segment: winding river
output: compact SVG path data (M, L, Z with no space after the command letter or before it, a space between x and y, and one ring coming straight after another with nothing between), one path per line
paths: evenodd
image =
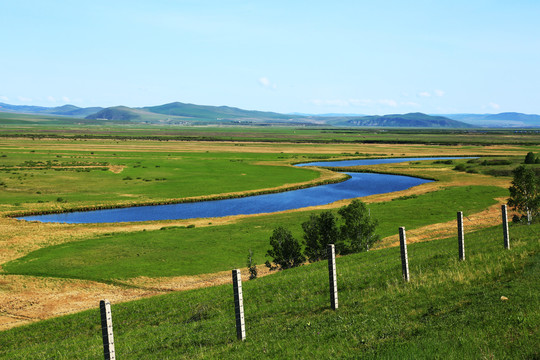
M433 181L407 176L391 175L371 173L346 173L352 177L343 182L284 192L238 198L175 204L145 206L80 212L76 212L20 217L19 219L31 221L66 223L107 223L164 220L221 217L235 215L244 215L276 212L294 209L328 204L336 201L404 190L425 183ZM343 167L363 165L371 165L412 161L454 159L463 159L458 157L440 157L438 158L403 158L352 160L304 163L296 166L314 166Z

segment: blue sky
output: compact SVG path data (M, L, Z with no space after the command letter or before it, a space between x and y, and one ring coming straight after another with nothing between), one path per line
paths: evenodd
M283 112L381 114L413 112L438 113L495 113L509 111L540 113L540 0L371 1L299 1L291 0L227 1L139 0L45 1L16 0L0 2L0 103L58 106L68 103L80 106L150 106L176 101L208 105L227 105L250 109Z

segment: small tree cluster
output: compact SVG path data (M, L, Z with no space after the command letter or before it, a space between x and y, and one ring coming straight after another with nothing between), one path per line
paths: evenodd
M540 164L540 159L539 157L535 157L533 152L528 152L525 157L524 162L524 164Z
M375 232L377 221L371 218L369 211L364 203L359 200L353 200L350 204L339 209L340 218L330 211L325 211L317 215L313 213L306 222L302 223L304 252L300 243L288 230L282 227L275 229L270 239L271 249L266 254L273 258L273 262L282 269L299 266L307 259L311 262L318 261L326 258L326 249L329 244L334 244L338 254L346 254L367 251L380 237Z

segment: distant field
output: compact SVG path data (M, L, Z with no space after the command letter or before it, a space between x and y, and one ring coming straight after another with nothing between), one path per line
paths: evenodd
M231 152L164 152L139 150L123 151L120 145L117 150L104 150L97 144L81 143L80 150L75 150L78 144L74 144L68 149L47 150L29 141L27 148L0 147L0 193L2 197L1 211L15 209L77 207L99 204L155 202L192 197L278 187L282 185L307 182L317 179L321 175L317 171L287 166L274 166L280 162L285 164L287 160L298 159L296 155L235 153Z
M534 145L540 144L540 129L469 129L465 130L449 129L427 129L417 128L413 129L381 128L349 128L314 126L248 126L242 125L230 126L194 126L146 125L134 122L111 123L100 120L90 120L74 118L3 113L0 113L0 136L9 137L20 136L37 138L41 137L72 138L136 139L210 141L254 141L277 142L286 141L303 143L307 142L330 143L380 143L466 145L505 144Z

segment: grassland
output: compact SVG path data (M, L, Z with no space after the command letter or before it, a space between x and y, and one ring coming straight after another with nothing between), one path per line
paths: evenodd
M302 230L300 224L308 219L310 212L296 212L270 216L252 217L241 220L234 224L217 227L213 226L198 228L171 227L153 231L144 231L133 233L104 235L87 240L43 248L2 266L6 274L14 274L73 278L100 281L124 280L143 276L152 277L194 275L217 272L244 266L246 256L250 249L254 251L255 261L261 264L266 260L265 254L269 247L268 240L276 223L289 228L301 239ZM494 198L506 196L506 191L498 187L470 186L450 188L407 199L371 204L370 209L372 215L380 221L379 234L385 237L395 234L398 226L405 226L412 229L430 224L448 221L454 219L456 210L462 210L467 215L476 213L489 206L497 203ZM411 213L415 213L415 217L407 217Z
M114 303L169 292L173 289L196 288L229 282L231 267L244 267L248 249L252 249L259 264L264 262L270 231L279 224L289 227L297 237L301 236L300 224L319 208L256 216L117 224L79 225L22 222L5 216L22 212L43 212L86 207L114 206L245 194L249 192L272 191L313 183L334 176L330 171L293 168L292 163L315 160L391 156L482 156L481 161L506 160L508 165L472 163L462 159L449 164L432 161L373 166L368 170L433 178L437 181L397 193L372 196L364 199L380 222L380 233L386 237L381 247L394 245L397 226L406 226L413 242L439 238L455 233L455 211L465 211L467 231L499 222L497 204L505 200L510 180L503 172L493 176L492 170L509 169L518 164L528 151L539 152L534 134L509 134L391 133L389 137L411 139L416 144L396 143L381 132L376 143L362 143L362 131L338 135L344 137L332 142L336 134L323 129L263 128L228 129L218 128L82 127L77 134L77 127L5 126L1 129L0 148L0 274L0 329L93 307L101 297L109 297ZM138 315L137 336L148 330L157 335L151 338L149 347L156 358L241 356L248 357L271 356L286 351L284 337L275 333L271 323L281 321L286 313L293 314L293 324L323 319L308 308L307 318L301 318L299 309L290 310L284 303L266 321L261 316L258 333L267 345L260 347L249 344L235 356L238 347L231 335L214 343L193 330L211 326L221 330L225 323L227 299L216 300L215 308L210 299L230 291L220 287L142 301L153 315L157 308L180 301L195 306L189 316L178 321L186 323L188 352L177 352L177 343L167 331L178 331L162 318L178 316L173 312L150 322L151 330L145 327L146 311L133 310L128 303L117 306ZM49 328L40 322L31 327L2 333L2 356L13 357L13 333L37 340L24 355L37 358L44 357L59 342L36 333L62 327L79 326L84 329L80 338L65 336L65 343L55 356L62 358L81 348L91 352L96 346L84 337L96 326L87 314L77 315L85 319L77 325L66 325L72 320L61 318ZM387 342L398 345L417 335L387 335L379 328L365 339L379 339L362 351L371 356ZM375 302L392 303L402 298L396 279L388 296L381 292L373 299L364 292L355 294L372 302L366 306L377 313ZM351 266L351 272L367 271L375 255L363 254L341 262L367 262ZM491 336L485 335L485 350L495 346L496 354L535 354L531 351L520 353L511 346L496 347ZM357 324L346 331L363 332L367 324L357 310L351 311L346 320ZM135 337L123 350L125 354L144 357ZM269 289L279 285L285 272L259 280ZM315 308L324 310L323 323L334 323L323 297ZM312 343L299 354L330 355ZM362 346L357 344L333 355L350 356ZM190 140L205 137L206 141L177 141L178 131L185 132ZM445 146L429 144L431 135L451 143ZM425 334L430 328L419 328L415 319L407 317L411 327ZM431 347L437 349L445 344L442 331ZM484 278L484 288L499 286L489 276ZM470 292L455 288L455 297L470 297ZM487 272L499 271L495 259L492 265L484 264ZM263 297L256 300L264 304L269 290L260 290ZM320 208L334 209L347 203L340 202ZM102 259L99 267L95 259L107 252L111 255ZM513 262L527 261L522 251ZM293 341L302 348L304 334ZM194 319L199 317L218 321L203 323ZM448 262L450 276L457 265ZM322 269L324 265L316 264L305 268ZM415 315L415 308L407 308L405 313ZM436 329L445 328L450 323L439 323ZM453 170L462 163L466 171ZM507 273L510 282L518 273ZM10 137L18 130L24 137ZM302 290L295 298L303 298L306 290ZM279 325L284 334L293 331ZM389 313L377 312L380 320ZM125 317L119 324L132 324ZM408 301L419 300L409 293ZM343 283L344 290L355 285ZM410 347L425 346L420 341ZM266 332L277 338L266 339ZM518 313L507 309L511 317ZM438 294L432 304L440 302ZM200 306L195 300L204 299Z
M257 141L264 142L327 143L377 143L451 145L483 145L506 144L533 146L540 143L540 131L536 129L434 129L374 128L370 127L348 128L313 126L242 126L238 125L230 126L208 125L210 126L147 125L139 123L121 122L117 123L98 120L48 116L0 113L0 137L52 138L61 139L110 139L125 140L144 139L160 141L224 141L247 142Z
M401 279L399 249L393 248L346 256L337 259L339 297L339 310L333 311L329 309L327 271L325 262L281 272L275 275L244 283L244 293L247 340L241 343L235 339L232 287L227 285L171 294L139 301L112 305L117 356L125 358L164 359L181 358L374 358L457 359L470 358L533 359L539 356L540 297L537 288L540 273L540 225L511 227L512 248L503 250L500 226L466 235L467 260L461 263L457 259L456 237L408 246L412 282L405 284ZM97 359L102 357L99 312L97 308L92 310L6 331L0 336L0 357L8 359L82 358Z

